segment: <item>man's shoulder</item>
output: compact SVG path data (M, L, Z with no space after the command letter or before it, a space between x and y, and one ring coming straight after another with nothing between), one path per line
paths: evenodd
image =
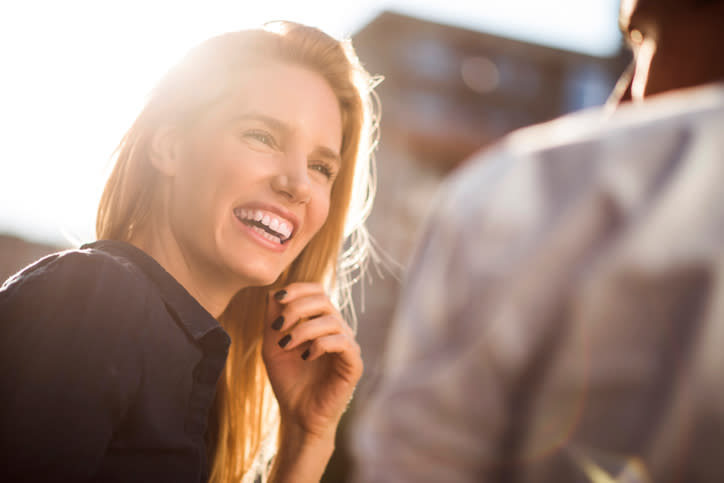
M687 148L695 138L708 137L721 144L724 136L717 136L711 125L724 125L724 83L686 90L652 99L645 104L625 106L611 114L600 108L567 115L549 122L516 131L491 148L481 151L449 178L442 189L441 210L453 213L465 212L465 219L476 212L492 210L497 207L515 211L514 216L531 216L564 207L576 194L596 189L606 191L617 201L626 205L635 204L638 196L679 158L684 161Z
M641 135L650 136L667 132L673 128L699 129L714 119L721 119L724 115L724 83L717 83L688 89L684 89L653 97L641 104L627 103L614 110L599 107L581 111L560 117L551 121L515 131L505 139L504 144L510 150L521 155L545 152L593 143L604 144L619 140L640 140Z

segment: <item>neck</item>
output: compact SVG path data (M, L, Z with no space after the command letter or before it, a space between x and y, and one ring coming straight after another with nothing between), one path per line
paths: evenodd
M151 227L131 239L130 243L144 251L152 257L169 273L214 317L218 319L228 305L234 295L242 288L236 280L229 274L223 277L223 270L209 270L208 264L198 263L196 255L190 250L185 250L173 233L167 226L150 223Z

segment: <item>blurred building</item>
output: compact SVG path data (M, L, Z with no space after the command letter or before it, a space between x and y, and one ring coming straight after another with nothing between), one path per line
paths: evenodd
M371 269L363 286L357 288L356 303L359 313L359 338L365 362L365 374L355 396L355 404L362 404L378 375L378 365L399 290L399 279L415 245L419 229L441 180L474 152L489 145L514 129L548 120L569 112L604 104L618 77L630 61L630 53L623 48L616 57L603 58L543 46L422 20L386 11L353 36L353 43L366 68L372 73L384 75L384 80L377 90L382 104L381 140L377 154L378 180L376 201L368 226L381 252L396 263L382 264L381 274ZM344 452L344 434L343 430L337 453L329 467L326 481L344 481L348 465Z
M369 72L383 74L384 80L377 89L382 105L381 141L377 153L378 183L375 205L367 226L382 251L404 268L417 237L417 231L442 178L476 151L489 145L514 129L549 120L569 112L604 104L618 77L630 61L629 52L623 49L617 57L604 58L556 49L426 21L386 11L354 36L353 41L359 55ZM358 309L363 307L359 322L359 335L368 362L373 362L382 343L400 283L391 276L380 277L373 269L364 286L364 302L357 300ZM374 369L374 363L365 367L367 377Z

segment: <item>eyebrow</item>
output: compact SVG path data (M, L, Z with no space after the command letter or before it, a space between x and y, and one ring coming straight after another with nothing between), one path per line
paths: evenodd
M277 118L266 115L255 111L252 111L241 115L236 118L237 121L250 120L262 122L275 130L281 132L283 136L288 136L292 130L288 124ZM322 145L320 145L315 148L315 153L320 156L327 158L341 166L341 155L332 149Z
M316 152L321 156L327 158L338 166L341 166L342 162L340 154L333 150L327 147L323 146L317 146Z
M290 126L286 123L276 118L253 111L241 115L235 118L236 121L241 121L248 120L259 121L280 132L285 135L289 134L291 130Z

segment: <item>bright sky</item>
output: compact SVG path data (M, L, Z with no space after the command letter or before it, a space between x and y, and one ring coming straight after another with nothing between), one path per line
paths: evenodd
M139 110L145 95L170 65L197 42L221 32L256 26L265 21L283 18L317 26L337 37L352 35L383 10L393 10L435 21L604 56L616 50L620 41L616 20L618 0L404 0L300 1L284 0L235 1L133 0L116 1L82 0L10 0L0 3L0 209L0 233L12 233L32 239L65 244L93 240L95 210L114 147Z

